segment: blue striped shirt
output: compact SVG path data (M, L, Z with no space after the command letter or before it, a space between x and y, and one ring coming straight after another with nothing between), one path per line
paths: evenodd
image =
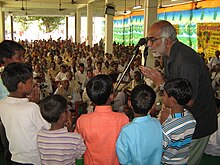
M184 109L184 113L177 113L169 116L167 120L163 123L162 127L163 131L163 147L164 151L162 159L162 164L186 164L189 157L189 146L191 142L194 131L195 130L196 122L193 116L188 110Z

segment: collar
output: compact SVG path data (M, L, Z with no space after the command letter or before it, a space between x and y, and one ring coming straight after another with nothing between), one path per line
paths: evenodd
M183 112L179 113L175 113L169 116L171 116L171 118L181 118L187 115L188 111L187 109L183 109Z
M141 117L136 117L131 121L134 122L138 122L149 121L151 118L151 116L149 115Z
M7 96L6 98L7 102L12 103L22 103L29 102L29 99L27 98L19 98L11 97Z
M176 113L171 115L173 119L174 118L180 118L184 117L184 112L180 113Z
M98 106L95 106L95 108L94 112L103 113L109 112L113 112L112 109L113 108L109 105L102 105Z

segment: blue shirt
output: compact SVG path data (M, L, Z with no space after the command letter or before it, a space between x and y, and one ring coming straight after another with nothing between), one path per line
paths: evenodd
M0 78L0 100L4 99L8 94L9 96L9 93L5 86L3 84L1 77Z
M132 122L123 127L120 133L116 143L116 150L120 164L125 165L159 165L161 161L162 153L162 130L160 122L155 118L153 118L149 115L147 115L148 116L134 118Z

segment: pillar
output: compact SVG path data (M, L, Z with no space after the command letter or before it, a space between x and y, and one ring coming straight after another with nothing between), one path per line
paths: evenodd
M109 15L105 14L105 41L104 39L105 47L105 53L113 53L113 15ZM109 3L113 4L113 1L109 0L105 0L106 5L107 4L111 4Z
M94 45L92 44L93 38L93 8L91 3L87 4L87 37L86 44L92 46Z
M80 9L78 9L75 14L75 42L77 43L81 43L81 14L79 10Z
M69 24L68 20L68 16L66 16L66 40L68 40L68 22Z
M2 7L0 7L0 42L2 42L5 38L5 14L2 10Z
M13 17L14 16L10 15L10 19L11 29L11 40L14 40L14 34L13 21Z

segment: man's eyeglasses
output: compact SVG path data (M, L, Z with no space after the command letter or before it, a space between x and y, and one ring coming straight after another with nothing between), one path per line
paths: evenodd
M163 37L156 38L154 37L148 37L147 44L148 42L152 45L158 40L162 38L165 38Z

